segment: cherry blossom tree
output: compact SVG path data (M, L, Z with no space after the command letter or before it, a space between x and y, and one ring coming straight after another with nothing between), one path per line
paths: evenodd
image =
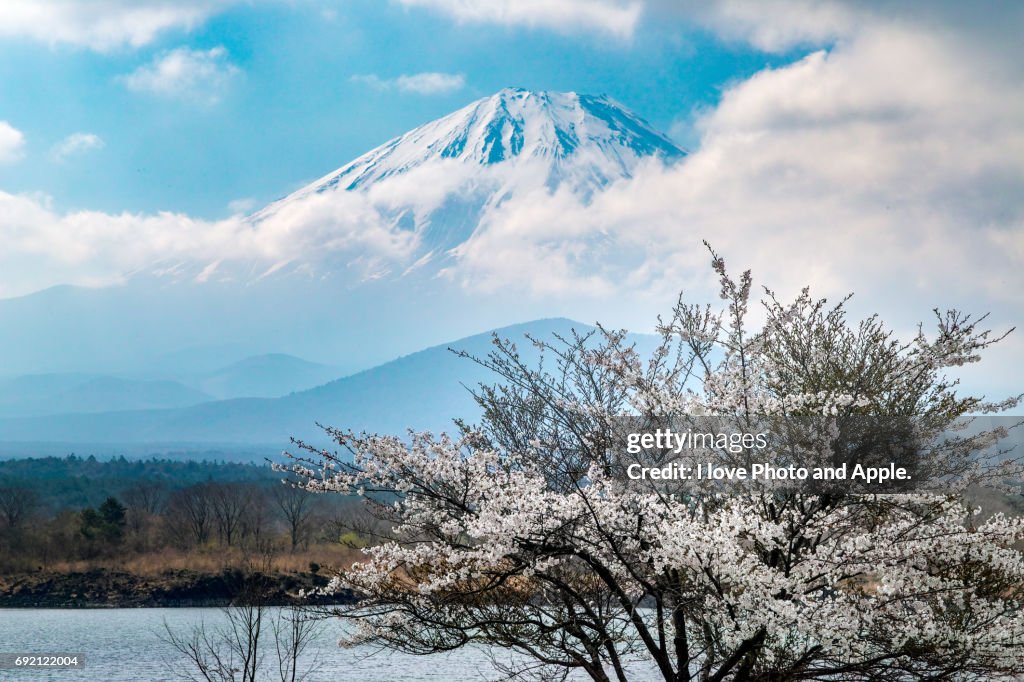
M1007 435L999 428L946 439L926 460L932 476L944 476L942 491L884 494L748 488L724 494L708 490L680 494L628 480L619 474L616 429L623 417L652 421L697 414L768 420L790 415L903 415L938 433L969 421L969 414L996 414L1015 407L1021 396L997 403L959 394L951 373L1003 338L960 312L936 313L936 329L902 342L876 317L852 324L844 305L813 299L806 289L790 304L764 291L762 324L752 329L750 272L734 280L712 250L724 307L677 304L669 319L659 321L660 345L644 359L621 330L534 340L542 360L530 363L513 343L496 337L492 354L472 359L492 369L501 380L474 393L484 413L479 425L462 423L454 435L379 436L329 429L339 451L319 450L300 441L284 469L308 491L359 493L388 530L363 550L365 558L334 578L330 590L352 590L359 602L335 613L357 624L349 643L373 642L406 652L429 654L477 644L513 652L503 672L546 680L581 674L595 680L625 680L637 675L667 680L833 680L992 679L1024 674L1024 553L1024 521L981 512L965 504L967 489L1020 474L1004 452L990 462L972 456Z

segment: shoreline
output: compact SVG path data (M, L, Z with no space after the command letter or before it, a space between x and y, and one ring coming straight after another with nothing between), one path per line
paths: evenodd
M309 591L326 586L328 577L309 573L245 573L236 569L226 569L216 573L205 573L184 569L167 570L154 575L141 575L109 569L94 569L89 571L60 573L41 572L0 577L0 609L42 609L171 608L210 608L230 606L251 599L253 585L259 585L259 603L268 606L321 606L347 603L346 595L307 595Z

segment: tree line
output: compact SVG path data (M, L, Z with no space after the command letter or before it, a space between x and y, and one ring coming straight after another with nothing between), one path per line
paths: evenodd
M0 573L46 570L62 562L120 559L169 549L184 552L226 549L247 552L294 552L308 549L311 544L343 541L340 518L349 514L352 506L347 500L330 500L281 483L280 475L263 466L214 463L112 460L105 462L74 457L35 459L37 468L31 477L11 478L10 472L29 463L0 462L0 502ZM54 490L71 491L64 500ZM83 498L78 491L88 488L89 494Z

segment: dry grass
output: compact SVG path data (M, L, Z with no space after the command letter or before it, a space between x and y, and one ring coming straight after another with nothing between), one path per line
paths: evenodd
M51 564L48 569L58 573L81 572L97 569L118 570L142 576L155 576L167 571L187 570L203 573L217 573L227 569L248 567L255 563L263 566L265 557L233 548L210 547L185 551L169 548L165 548L151 552L116 558L58 562ZM329 575L331 569L346 568L359 559L360 554L357 550L341 545L313 545L309 549L291 553L286 550L269 556L270 570L276 572L309 572L311 563L319 564L321 573Z

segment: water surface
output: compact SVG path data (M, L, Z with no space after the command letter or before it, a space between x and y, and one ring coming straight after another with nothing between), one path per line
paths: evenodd
M0 671L0 679L82 681L178 680L189 670L188 663L166 640L165 623L177 632L187 633L201 621L212 627L224 624L223 614L216 608L185 608L177 609L142 608L138 609L0 609L0 653L80 653L85 655L85 667L81 669ZM321 666L308 680L358 680L362 682L399 682L481 680L497 678L486 651L466 649L448 654L426 657L380 651L366 647L340 648L337 643L342 631L339 622L328 621L310 648ZM265 652L265 665L276 665L276 658L269 647ZM272 639L265 645L272 648Z

